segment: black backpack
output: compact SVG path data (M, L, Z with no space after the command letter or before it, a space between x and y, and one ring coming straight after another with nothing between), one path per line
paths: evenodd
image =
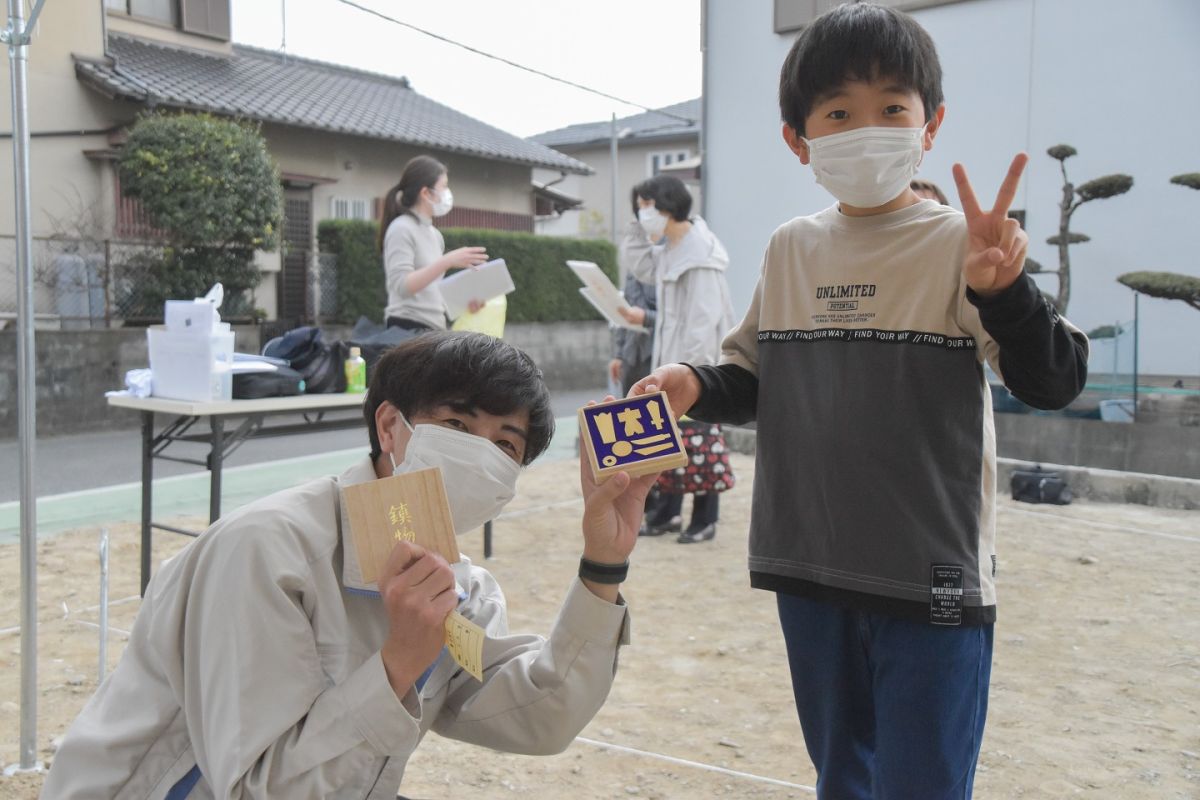
M252 399L269 397L292 396L304 393L305 381L300 373L288 367L281 366L271 371L234 373L232 381L232 396L236 399Z
M1069 486L1058 472L1044 470L1039 465L1031 469L1014 469L1010 482L1011 495L1014 500L1031 503L1043 503L1063 505L1070 504L1073 499L1073 494Z
M314 326L304 326L291 330L267 343L263 349L262 355L286 360L292 369L296 370L304 380L306 393L335 393L344 391L346 386L344 363L349 349L341 342L328 343L324 340L321 330Z

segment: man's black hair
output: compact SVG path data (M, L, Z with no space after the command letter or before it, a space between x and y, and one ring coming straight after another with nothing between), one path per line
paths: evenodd
M779 98L782 120L801 135L805 135L805 120L820 100L851 80L893 80L921 96L927 121L931 119L943 100L941 68L932 38L911 16L893 9L869 3L855 3L838 6L819 16L799 34L783 64L780 79Z
M676 221L686 221L689 217L693 201L692 197L685 185L680 179L669 175L658 175L635 185L633 192L635 197L653 201L657 209L666 213Z
M468 411L481 411L500 416L528 410L529 422L523 464L529 464L547 448L555 428L548 390L541 371L525 352L494 337L474 332L437 331L421 334L387 351L373 367L363 413L368 427L372 461L382 453L376 429L375 413L385 400L399 409L410 422L415 414L429 413L442 404Z

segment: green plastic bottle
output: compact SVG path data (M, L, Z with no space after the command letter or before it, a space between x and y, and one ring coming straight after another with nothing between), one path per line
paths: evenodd
M346 382L345 393L364 393L366 389L366 363L361 354L359 347L351 347L349 356L344 363Z

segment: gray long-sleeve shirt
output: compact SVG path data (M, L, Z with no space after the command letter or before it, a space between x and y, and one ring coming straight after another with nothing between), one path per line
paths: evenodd
M383 258L388 298L385 316L405 318L426 324L432 328L441 330L447 327L445 303L436 280L417 293L409 292L406 283L407 277L415 271L427 266L441 257L445 248L443 234L426 218L420 218L409 212L395 218L389 225L384 237Z

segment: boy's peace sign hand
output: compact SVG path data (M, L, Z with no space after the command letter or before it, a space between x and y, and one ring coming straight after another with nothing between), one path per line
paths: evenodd
M953 175L968 228L969 239L963 270L967 285L979 295L993 295L1011 286L1021 274L1028 245L1028 237L1017 221L1007 216L1028 157L1025 153L1019 153L1013 160L990 211L985 212L980 208L963 166L957 163L953 165Z

